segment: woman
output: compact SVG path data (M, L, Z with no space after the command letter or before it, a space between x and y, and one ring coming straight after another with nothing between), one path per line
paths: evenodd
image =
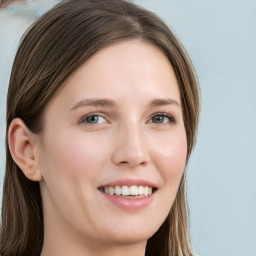
M43 256L62 255L121 255L183 255L192 255L189 238L185 188L185 168L195 142L199 111L199 90L194 69L182 45L162 21L152 13L125 1L115 0L98 0L86 1L70 0L58 5L37 21L26 34L16 55L10 80L7 103L7 152L2 211L1 246L1 256L14 255L39 255Z

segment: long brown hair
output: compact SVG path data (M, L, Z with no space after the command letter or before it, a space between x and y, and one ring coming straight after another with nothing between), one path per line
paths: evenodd
M42 116L45 108L52 97L65 80L85 62L103 48L111 44L125 40L138 39L155 45L167 56L174 70L179 86L188 147L187 154L188 160L195 142L200 105L199 90L196 76L190 60L182 45L166 25L153 13L135 5L122 0L68 0L59 4L39 19L26 33L19 47L13 66L7 98L6 156L6 169L3 192L2 209L2 223L0 237L0 256L36 256L40 255L43 243L44 233L42 206L39 183L27 179L12 158L9 149L7 137L8 131L11 121L15 118L21 118L29 129L34 133L40 133L43 129L43 120ZM182 181L174 203L168 217L159 229L148 241L146 249L146 256L188 256L193 254L190 245L188 222L188 215L186 199L186 181L185 176Z

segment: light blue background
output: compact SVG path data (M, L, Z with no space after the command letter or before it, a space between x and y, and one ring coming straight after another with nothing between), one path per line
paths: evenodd
M188 171L188 190L191 230L195 252L201 256L256 256L256 139L256 10L256 0L136 0L135 2L155 12L170 26L186 47L196 68L201 86L202 100L202 109L197 146L191 158ZM57 2L52 0L34 1L30 0L27 4L19 4L0 11L0 158L0 182L2 183L4 169L5 102L6 94L11 66L18 43L22 33L33 20Z

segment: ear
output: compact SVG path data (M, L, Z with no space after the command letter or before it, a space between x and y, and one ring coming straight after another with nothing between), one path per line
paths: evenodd
M26 126L22 120L18 118L13 119L10 125L8 133L8 139L9 149L13 159L20 168L24 174L27 178L33 181L41 181L42 177L38 164L39 161L38 156L38 146L36 138L36 135L31 132Z

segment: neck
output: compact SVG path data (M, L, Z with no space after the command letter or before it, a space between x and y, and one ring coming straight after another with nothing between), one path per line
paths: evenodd
M122 245L104 246L98 245L97 247L87 246L84 245L79 247L75 247L71 244L67 245L61 245L61 247L55 244L51 246L51 245L44 244L41 256L68 256L72 255L79 256L99 256L97 255L106 256L144 256L145 254L145 245L139 244Z

